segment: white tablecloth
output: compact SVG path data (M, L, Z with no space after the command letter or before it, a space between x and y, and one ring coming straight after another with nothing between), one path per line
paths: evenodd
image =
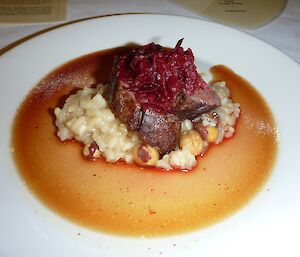
M204 20L205 18L184 9L167 0L93 0L68 0L68 6L67 17L65 22L94 16L119 13L142 12L170 14L192 17L197 17ZM300 63L300 0L289 0L285 9L281 15L271 22L260 28L253 30L243 30L248 33L260 38L286 53L299 63ZM0 24L0 50L14 42L40 30L59 24L64 22L60 22L58 23L30 24Z

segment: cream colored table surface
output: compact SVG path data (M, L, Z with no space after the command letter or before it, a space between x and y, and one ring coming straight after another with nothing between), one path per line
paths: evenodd
M184 9L167 0L138 0L140 1L132 0L68 0L68 8L66 21L54 23L34 24L0 24L0 48L3 52L13 46L15 42L34 33L53 26L79 19L95 16L120 13L141 12L180 15L190 17L196 17L204 20L205 18ZM253 30L243 30L248 33L262 39L267 42L286 53L299 63L300 63L300 0L289 0L285 9L281 15L271 22L260 28Z

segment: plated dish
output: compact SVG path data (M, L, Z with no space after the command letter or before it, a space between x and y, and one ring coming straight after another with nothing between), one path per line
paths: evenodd
M151 44L132 48L122 47L102 51L83 56L69 62L51 72L36 85L21 104L16 114L12 134L12 145L16 164L26 184L46 206L69 220L99 231L122 235L151 237L170 235L206 227L230 215L247 203L266 181L274 165L278 146L277 126L267 104L255 89L242 78L224 66L215 66L210 69L213 79L210 84L204 82L194 66L192 49L184 51L179 44L173 49ZM130 78L126 81L120 74L116 81L116 75L121 73L117 63L122 58L133 71L125 76L134 75L139 79ZM138 79L137 87L156 86L157 92L140 90L131 91L128 87L134 85ZM151 81L159 71L161 83ZM182 64L172 61L174 56L180 60L189 60ZM151 71L143 69L136 71L136 61L139 67L148 67ZM143 63L136 60L136 52L147 54L138 57ZM153 46L163 51L153 53ZM175 93L166 98L165 91ZM101 70L102 64L108 68ZM133 56L133 61L126 59Z
M119 191L124 191L123 196L127 194L128 199L127 209L122 209L121 207L120 211L127 214L125 223L132 223L132 216L130 220L130 214L135 213L132 210L139 210L141 214L144 209L148 215L144 220L142 218L140 223L144 225L138 225L138 215L133 214L134 222L137 222L133 234L138 236L163 235L169 233L162 232L165 227L168 227L172 216L174 217L173 228L175 223L177 227L175 230L169 230L172 235L173 232L183 232L196 228L190 221L195 220L195 218L190 218L187 214L188 222L183 220L186 218L179 218L181 214L184 216L184 210L188 210L190 208L184 205L178 205L177 208L179 214L176 215L166 214L169 215L169 218L162 221L167 215L160 216L155 214L165 211L167 213L169 209L175 207L169 203L169 207L163 201L161 205L158 202L159 199L171 198L181 199L183 203L188 202L195 206L197 203L190 200L199 197L199 192L203 192L203 188L208 187L213 184L223 186L220 195L226 195L226 185L228 190L243 190L257 191L258 187L256 186L251 189L248 178L238 186L229 185L226 182L231 181L226 174L220 184L220 180L218 184L214 178L207 178L210 182L201 184L201 179L199 180L199 173L201 176L206 176L202 174L208 174L204 172L206 169L203 169L207 167L213 167L207 160L206 167L202 166L202 173L192 172L188 174L194 174L185 176L182 180L182 175L172 175L171 179L167 179L170 174L159 175L153 175L149 170L145 170L143 173L125 167L126 172L122 174L118 182L118 168L114 165L102 166L102 169L105 168L105 173L101 174L96 171L100 166L97 166L94 163L91 169L86 166L91 164L82 163L82 166L76 166L79 163L76 160L79 156L78 147L74 147L74 145L56 146L56 150L50 146L53 145L53 137L54 132L50 128L50 134L45 133L45 129L39 129L44 126L44 128L49 127L49 121L46 116L39 115L39 110L47 107L49 112L57 105L58 96L69 95L70 91L76 83L83 87L84 84L91 84L93 82L90 76L85 76L85 74L90 74L89 66L89 60L93 59L94 61L90 62L92 67L96 62L99 67L107 67L105 62L101 62L101 58L98 59L94 57L84 59L82 56L81 59L77 59L77 66L76 65L67 66L67 65L49 74L50 72L63 63L61 65L77 57L103 49L111 49L111 48L118 47L132 42L142 45L153 41L146 34L139 33L131 39L125 39L125 36L118 37L113 36L108 41L107 38L101 39L96 37L88 40L84 37L85 34L82 29L85 26L92 28L92 30L98 30L101 22L101 27L111 25L111 29L115 29L114 25L111 22L114 21L127 23L127 25L137 20L136 19L143 19L143 22L149 26L148 32L152 32L155 35L153 26L149 23L152 15L141 15L116 16L116 17L107 17L99 20L102 21L98 23L98 20L93 20L69 26L66 31L64 31L67 27L43 35L22 45L12 51L1 57L2 62L0 64L5 63L7 68L8 58L15 59L14 55L26 60L28 51L24 52L24 49L28 48L30 50L30 47L35 47L44 41L51 39L51 35L54 38L58 36L62 40L66 40L63 43L68 45L69 39L62 35L67 31L69 35L74 35L74 37L84 38L76 48L66 50L59 47L55 47L56 53L53 58L46 58L43 56L45 50L50 51L55 49L52 49L47 46L46 49L42 46L37 55L34 55L37 58L36 63L43 63L44 64L33 72L32 78L26 81L26 76L13 78L10 75L11 80L6 80L7 83L11 81L16 85L22 82L23 85L14 97L17 99L13 101L15 104L11 104L11 115L9 119L13 119L14 112L21 100L33 86L48 73L48 79L44 79L39 83L43 85L48 85L47 90L42 93L39 98L41 101L36 101L33 109L31 109L31 115L28 115L28 112L25 120L23 122L19 122L19 145L22 145L22 140L26 140L34 142L35 148L27 148L27 152L25 147L22 155L22 151L17 147L14 149L18 155L27 160L38 156L34 154L39 154L39 150L45 153L44 157L40 161L41 166L31 166L35 175L32 175L31 184L28 183L28 176L26 182L36 194L38 190L42 191L48 186L49 188L55 188L56 192L51 197L56 201L46 201L43 199L46 204L57 211L60 208L62 209L69 205L68 204L79 207L80 208L85 205L87 206L93 206L93 200L102 201L101 205L105 205L105 203L109 205L113 203L119 206L122 205L120 201L120 196L122 194L116 193L116 190L109 188L111 184L113 188L117 188L117 185L113 184L117 182L122 185L118 187L120 189ZM28 199L22 203L22 207L24 210L34 210L32 208L35 205L39 207L35 209L34 220L50 215L51 217L49 220L47 219L42 223L42 226L53 223L56 219L63 226L55 227L54 234L64 228L82 230L88 235L87 237L94 239L88 242L81 238L82 243L81 246L84 252L86 244L93 244L93 240L100 236L106 246L110 245L118 240L127 240L130 243L125 247L128 251L132 251L133 249L138 249L137 253L154 255L164 252L164 254L174 254L174 250L177 254L182 254L185 250L182 247L182 243L192 237L204 240L203 237L205 232L208 237L209 233L236 220L238 221L245 211L251 209L252 206L254 209L255 203L261 203L267 200L267 192L271 192L272 183L277 182L273 179L281 163L281 159L284 155L279 150L278 161L274 168L273 174L269 177L265 186L261 187L265 183L265 179L269 172L262 172L261 174L258 170L261 166L259 163L268 165L268 161L271 161L272 166L272 157L269 160L268 157L274 156L275 152L269 149L265 153L262 148L259 155L250 153L247 158L243 155L243 160L248 159L252 166L253 161L258 164L258 166L253 165L253 170L255 171L252 175L253 177L258 178L261 176L261 179L259 183L261 185L259 188L262 188L258 196L253 199L248 206L243 209L230 218L224 220L213 227L201 231L158 239L137 239L110 236L105 234L99 234L92 231L86 230L84 228L69 223L47 210L28 192L28 188L22 186L22 181L17 173L14 173L11 176L10 173L6 174L6 179L13 178L15 184L12 184L12 189L14 186L19 194L16 194L14 197L27 196ZM268 86L271 80L276 92L278 80L274 82L273 78L268 77L269 81L261 74L258 79L256 78L259 73L256 66L252 66L251 59L248 58L246 62L247 55L243 54L245 49L237 49L238 55L237 60L233 61L229 57L227 51L222 51L218 44L212 46L211 42L218 42L208 33L207 37L210 39L199 39L191 36L193 26L202 26L204 31L209 31L205 26L213 26L211 28L215 29L215 26L226 31L231 37L228 43L230 45L230 40L238 37L240 40L247 40L249 38L246 35L240 34L225 27L208 23L201 25L202 23L192 19L156 15L155 18L163 19L167 23L175 20L179 22L180 26L189 25L190 29L184 31L183 36L187 43L193 50L196 58L197 67L202 71L209 71L210 68L221 63L226 65L248 80L263 96L271 108L280 127L282 110L277 110L277 101L274 102L274 95L276 99L276 95L273 90L270 92ZM250 122L254 120L244 119L244 127L254 127L260 129L261 132L261 140L266 139L265 131L268 129L272 131L273 135L278 136L277 127L271 122L272 125L268 122L266 116L263 116L252 123ZM172 46L175 40L173 35L163 29L157 35L160 35L155 41L163 45ZM291 69L300 68L286 57L281 56L281 54L272 48L265 47L278 58L282 57L286 62L290 62ZM193 254L193 252L202 251L211 254L212 257L215 251L207 248L200 247L196 244L187 252ZM254 106L248 101L249 113L255 113L257 110L261 110L260 101L255 101ZM111 223L114 223L115 227L122 227L122 220L119 219L116 214L115 222L113 221L111 213L108 212L103 215L109 217ZM64 84L65 83L65 91L63 89L55 98L51 100L51 93L55 94L57 82ZM247 142L245 141L242 144L237 144L236 146L240 151L245 153L248 152L243 147L247 146L252 150L251 140ZM251 41L254 45L248 44L248 51L252 49L257 49L257 47L266 46L260 42L254 39ZM74 222L74 217L78 216L78 211L71 208L63 215L71 217ZM182 181L190 181L189 188L196 194L192 197L186 195L190 195L186 189ZM172 240L175 242L172 244L174 248L171 247L169 251L165 251L165 247L161 247L161 244ZM138 193L142 192L141 197L144 193L144 198L148 198L144 203L142 199L134 198L136 201L131 201L133 198L130 198L128 195L140 195ZM222 68L216 68L211 71L212 75L221 77L222 80ZM243 206L244 204L238 203L240 200L231 196L231 201L233 205ZM82 219L82 215L76 222L91 227L91 224L86 224L86 218ZM26 131L30 130L30 125L35 127L36 134L35 135L31 133L30 137ZM43 100L47 100L47 97L53 102L54 106L44 105ZM88 183L85 182L86 175L89 176L89 180L93 179L94 189ZM243 167L247 162L241 162L241 159L239 159L240 162L237 164L235 170L239 170L240 167ZM11 157L6 156L12 166L6 166L11 168L14 172L16 172ZM60 176L65 176L65 179L72 181L67 185L62 182ZM110 252L117 256L122 253L110 248L107 253ZM71 172L64 174L63 170L66 169L74 168L74 175ZM79 172L89 171L85 173L82 181L79 180L80 174L75 174ZM149 219L152 216L158 217L160 219L159 223ZM97 183L103 183L100 192L97 191L96 186ZM240 77L231 78L228 82L234 84L233 81L237 81ZM213 214L214 210L212 208L213 206L208 204L207 210L210 210ZM59 148L62 154L55 156L55 152ZM65 82L70 78L71 86L68 87ZM20 132L24 125L24 138L22 139L22 134ZM102 198L93 198L95 195L103 194ZM237 98L240 100L242 98L238 96L238 91L233 90L233 93L237 94ZM39 211L45 212L46 214L40 216L37 214ZM65 201L68 197L73 198L73 202ZM227 215L237 208L233 208L231 211L225 210ZM103 231L114 232L108 228L102 229ZM56 173L51 172L59 167L60 170ZM124 181L127 181L131 186L126 187ZM249 213L255 216L255 210L246 213ZM144 244L152 245L143 249ZM165 198L161 197L161 194L169 195ZM275 214L273 213L273 217L277 215L279 210L276 210ZM95 222L97 219L91 220L92 223L97 226ZM224 159L223 161L230 163L227 155L227 160ZM267 149L266 146L270 146L270 144L265 144L264 150ZM40 192L39 196L43 198L43 192ZM158 230L155 224L161 224ZM221 202L216 204L216 206L222 206ZM206 215L218 219L221 217L213 217L213 215ZM181 246L178 247L178 243L180 238ZM140 242L138 246L134 246L136 242ZM201 190L197 188L198 185L202 186ZM74 201L76 193L78 197L76 198L78 200ZM162 251L156 251L160 246ZM96 183L95 176L99 176ZM137 189L131 185L138 185ZM84 198L81 198L80 194L83 193ZM157 204L156 208L153 208L153 204ZM173 185L173 188L167 183L171 183ZM31 121L26 124L26 119ZM95 214L95 209L90 212ZM60 53L64 53L63 59ZM259 161L260 157L263 157L262 161ZM144 181L144 185L138 181ZM54 204L60 202L60 206ZM280 139L282 134L279 130ZM53 125L50 118L50 125ZM82 167L75 170L75 167ZM93 190L86 190L87 187ZM198 51L204 53L200 55ZM117 234L122 234L121 230ZM290 73L293 75L295 70ZM247 180L248 184L243 183ZM255 71L256 75L255 77L253 72ZM73 157L70 158L70 152ZM87 198L92 201L86 201ZM86 213L83 207L83 213ZM195 213L195 210L189 213ZM80 237L77 232L77 238ZM246 68L251 66L252 69ZM104 183L107 188L103 187ZM118 27L118 31L122 26ZM105 82L105 81L97 81L97 82ZM244 96L246 102L247 97ZM67 151L67 155L63 153ZM73 61L74 64L76 64L76 61ZM38 121L38 124L33 123ZM195 176L195 174L198 174L198 177ZM176 201L173 199L173 204ZM144 230L139 228L144 227ZM4 188L5 191L8 187ZM212 221L208 222L209 225ZM237 36L237 35L243 35L243 36ZM43 169L49 173L43 171ZM49 180L49 177L53 177ZM130 184L135 181L134 184ZM145 227L148 226L148 230ZM127 234L128 231L123 234ZM70 237L66 237L71 240ZM265 207L260 209L263 210ZM39 168L46 167L42 169ZM217 197L220 200L220 197Z

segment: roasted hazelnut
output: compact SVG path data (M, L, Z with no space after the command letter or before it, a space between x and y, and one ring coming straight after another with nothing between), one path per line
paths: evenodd
M192 154L196 156L197 155L201 153L203 149L203 141L199 133L195 130L191 130L187 132L182 134L180 141L180 146L181 148L185 148Z
M97 159L100 155L100 153L98 145L94 142L90 143L89 143L84 146L83 150L83 154L85 158L89 160L93 160Z
M142 166L154 166L159 159L159 154L157 150L149 145L143 144L142 145L138 145L133 148L133 152L132 153L134 162Z

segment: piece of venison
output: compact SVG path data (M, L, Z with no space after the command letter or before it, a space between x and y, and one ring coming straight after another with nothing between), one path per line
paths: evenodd
M134 94L130 91L126 89L122 86L122 82L116 80L116 84L114 85L110 82L107 93L109 100L110 105L116 117L122 122L128 125L129 129L133 131L138 131L140 127L143 117L143 113L141 109L139 104L136 102Z
M107 95L109 99L110 105L114 113L123 123L127 124L130 129L139 133L141 139L146 143L157 149L158 152L162 155L170 152L176 148L179 139L180 125L179 118L172 114L163 115L149 110L142 112L140 105L136 101L133 93L123 87L121 82L116 80L116 85L109 84Z
M179 120L175 115L171 114L160 114L149 110L145 110L141 124L141 125L138 131L142 140L148 144L156 148L161 155L163 155L172 151L175 150L179 140L180 132L180 126L181 124Z
M204 113L211 111L221 105L220 99L216 93L209 86L205 86L205 87L197 89L193 94L194 95L189 96L186 94L182 94L178 95L177 100L178 102L174 108L173 113L183 120L185 119L189 119L191 120L199 116Z

